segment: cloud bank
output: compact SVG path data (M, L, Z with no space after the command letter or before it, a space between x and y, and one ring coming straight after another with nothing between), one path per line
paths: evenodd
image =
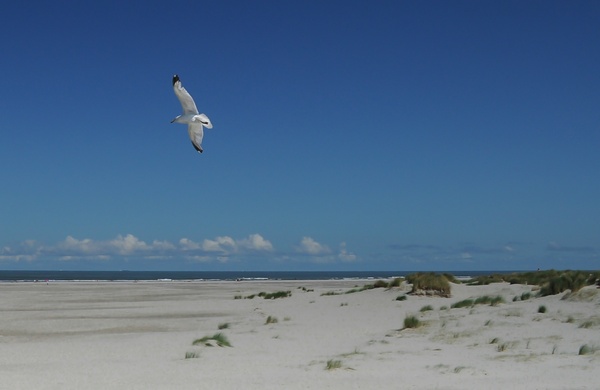
M185 237L173 242L162 240L145 241L132 234L118 235L113 239L105 240L96 240L89 238L80 239L69 235L63 240L51 245L46 245L33 240L27 240L12 246L5 246L0 248L0 261L25 261L32 262L39 259L53 259L61 261L82 260L145 259L181 259L206 262L215 261L223 263L234 259L238 260L251 257L258 257L275 260L299 257L315 262L334 261L344 262L355 261L359 258L348 250L345 242L341 243L339 251L335 253L326 245L318 242L310 237L303 237L299 245L287 251L277 250L270 240L257 233L238 239L229 236L220 236L199 240L195 240Z

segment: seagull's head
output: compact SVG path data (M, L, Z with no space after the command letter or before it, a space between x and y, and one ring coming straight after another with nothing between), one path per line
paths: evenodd
M176 73L173 77L172 82L174 86L176 82L181 80L179 78L179 77Z

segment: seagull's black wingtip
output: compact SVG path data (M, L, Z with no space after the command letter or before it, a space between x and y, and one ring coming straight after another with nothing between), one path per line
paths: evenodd
M193 141L192 143L193 147L195 148L197 152L202 153L203 153L203 149L202 148L197 146Z
M176 73L173 77L172 82L174 86L176 82L181 80L179 78L179 77Z

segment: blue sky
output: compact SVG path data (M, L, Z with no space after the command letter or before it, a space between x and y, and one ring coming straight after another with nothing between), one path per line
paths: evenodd
M333 270L514 270L544 268L598 269L600 253L600 3L595 1L345 1L114 1L4 2L0 7L1 79L0 132L0 269ZM193 149L183 125L169 123L181 110L170 81L175 72L215 127L205 131L202 156Z

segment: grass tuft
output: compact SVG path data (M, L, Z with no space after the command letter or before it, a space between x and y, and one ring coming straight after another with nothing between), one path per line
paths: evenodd
M594 326L594 322L589 320L580 324L579 328L588 329Z
M186 352L185 357L185 359L199 358L200 357L200 353L196 352Z
M329 370L338 369L342 367L342 363L341 360L336 360L330 359L332 360L328 360L326 364L326 370Z
M286 298L292 296L291 291L280 291L271 293L262 292L258 294L259 297L263 297L265 299L271 299Z
M538 313L546 313L547 309L545 305L540 305L538 308Z
M496 306L501 303L505 302L501 296L492 297L488 296L482 296L475 299L476 300L470 299L466 299L455 303L451 305L451 308L459 308L472 307L476 305L487 304L492 306Z
M466 299L455 303L451 305L451 308L461 308L470 307L474 306L474 300L470 299Z
M216 333L216 334L197 339L193 342L193 345L200 345L213 346L213 343L220 347L230 347L232 346L227 338L224 334L220 333Z
M278 321L277 317L269 316L268 316L266 320L265 325L278 323Z
M427 306L423 306L420 310L420 312L430 311L434 310L432 306L430 305L425 305Z
M586 344L585 344L581 346L579 350L579 355L587 355L592 354L595 352L595 348L592 347Z
M407 316L404 320L404 328L407 329L412 329L417 328L421 326L421 322L420 321L417 317L413 316Z

